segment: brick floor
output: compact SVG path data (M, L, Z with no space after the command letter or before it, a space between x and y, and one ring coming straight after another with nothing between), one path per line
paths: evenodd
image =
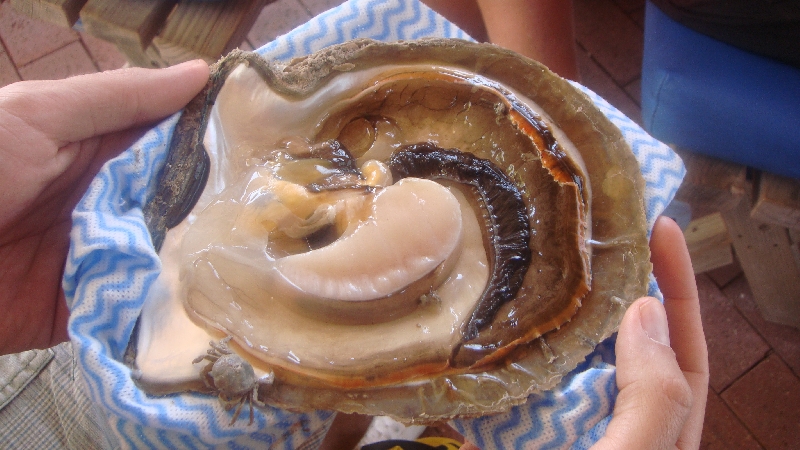
M297 0L280 0L268 5L263 9L257 20L247 37L247 41L255 48L259 47L263 45L277 37L290 31L299 24L306 22L313 16L309 10Z
M117 50L116 46L108 42L95 37L83 31L80 35L81 40L89 55L100 71L111 70L121 68L127 61L123 55Z
M709 353L710 377L710 386L718 392L721 392L762 360L770 349L766 342L744 318L734 305L706 275L697 277L698 289L703 299L701 310Z
M800 330L764 321L759 314L748 285L737 265L733 265L697 278L701 299L704 325L710 350L711 378L702 449L800 449ZM642 56L644 0L575 0L576 34L581 75L584 83L637 122L640 116L640 67ZM24 79L53 79L83 73L120 67L126 61L113 46L90 36L30 19L15 12L8 3L1 3L0 11L0 86ZM264 9L243 45L244 49L256 47L302 23L314 15L339 4L342 0L280 0Z
M732 412L728 406L714 391L710 389L708 397L706 416L701 444L701 448L717 450L738 449L763 449L739 418Z
M750 371L745 374L720 396L750 430L758 441L767 449L796 449L800 447L800 381L777 354L771 354Z
M70 76L96 72L98 71L97 67L82 44L80 40L76 41L34 60L27 64L17 68L23 80L53 80L66 78Z
M317 15L327 10L337 6L344 2L342 0L297 0L313 15Z
M611 0L580 0L574 2L575 6L576 38L579 45L588 52L611 77L617 83L623 87L639 78L640 74L643 49L642 28L615 3Z
M726 296L765 340L768 344L794 372L796 376L800 374L800 330L792 327L765 321L759 313L748 284L744 278L740 277L724 287L723 292Z
M22 80L21 79L15 66L6 52L4 50L0 52L0 86L4 86L11 83Z
M78 40L79 36L77 32L38 21L17 13L7 4L3 4L0 10L0 34L5 50L18 68L51 53L56 50Z

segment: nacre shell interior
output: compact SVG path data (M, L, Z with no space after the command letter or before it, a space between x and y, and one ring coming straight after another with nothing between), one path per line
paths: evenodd
M292 410L327 409L393 417L405 423L424 423L503 411L554 385L616 330L627 306L645 293L651 269L643 204L644 183L636 160L620 133L583 93L536 62L492 45L444 39L391 43L355 40L279 66L254 54L235 51L216 64L206 89L188 105L177 127L155 197L145 208L145 217L165 268L145 305L132 343L137 384L152 394L203 388L192 360L206 351L209 341L232 335L231 347L250 362L259 374L275 372L275 383L258 391L260 400ZM452 155L456 169L436 169L428 180L392 170L392 156L419 142L432 147L431 154ZM513 213L491 186L503 182L522 204L515 208L525 227L522 253L502 250L515 237L498 235ZM500 171L499 176L470 184L469 165ZM509 298L497 304L509 277L520 279ZM529 258L520 270L507 259Z

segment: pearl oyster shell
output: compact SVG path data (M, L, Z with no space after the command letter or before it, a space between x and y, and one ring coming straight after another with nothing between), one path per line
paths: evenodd
M537 63L495 46L443 39L393 43L355 40L279 66L237 50L214 65L208 87L189 104L177 127L156 196L145 208L147 223L165 266L159 286L146 304L133 342L137 383L152 394L202 388L191 362L210 340L232 335L231 346L261 373L274 372L274 384L258 391L261 401L293 410L324 409L392 416L409 424L499 412L524 401L529 394L551 388L617 328L628 304L645 293L650 268L643 203L644 184L637 163L621 134L582 92ZM418 212L424 216L449 207L459 217L460 239L421 271L432 281L421 289L431 295L413 294L396 313L382 303L351 315L326 308L327 294L303 294L298 302L283 300L261 282L285 255L313 253L290 246L264 250L264 266L237 260L250 250L234 251L218 262L212 247L242 248L242 241L225 241L233 231L247 227L226 204L245 203L255 192L274 191L276 183L288 180L308 190L332 170L334 189L316 187L314 200L329 205L336 194L374 205L379 192L396 192L393 187L368 187L363 175L354 182L328 158L314 157L312 147L332 140L346 145L358 170L369 159L386 163L409 144L434 143L434 152L452 148L477 156L470 164L496 167L524 204L521 215L529 231L520 238L528 243L530 257L510 298L487 307L481 319L473 318L481 302L498 295L508 283L502 232L497 231L514 211L486 200L485 190L496 187L496 178L470 191L460 180L438 178L447 188L432 188L443 206ZM296 172L283 178L280 171L301 160L331 163L301 183ZM372 247L360 253L365 258L381 250ZM497 277L502 288L486 294ZM387 176L380 168L370 173L375 179ZM266 218L250 218L245 223L266 223ZM455 227L445 217L440 227ZM379 318L359 321L370 313Z

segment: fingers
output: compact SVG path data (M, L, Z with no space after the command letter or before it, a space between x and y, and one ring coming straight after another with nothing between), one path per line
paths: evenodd
M664 217L657 221L651 241L652 259L655 275L665 299L664 305L669 319L669 329L672 346L679 364L693 392L694 404L689 417L678 441L678 448L698 448L701 438L708 388L709 373L707 348L701 320L699 298L689 255L682 232L675 222Z
M209 70L205 62L198 60L163 69L150 69L132 68L79 76L57 81L35 81L16 83L4 89L0 98L3 108L25 121L33 129L39 130L56 144L56 148L91 137L117 131L152 122L167 116L181 109L201 90L208 80Z
M624 448L647 449L661 449L674 448L692 408L693 395L671 348L666 312L658 300L651 298L644 298L636 301L627 311L620 326L617 342L617 384L620 391L615 404L612 420L609 424L605 435L592 449L615 449Z
M663 307L656 299L640 299L629 308L620 327L617 343L617 383L620 390L613 416L604 438L598 444L598 448L699 448L708 386L708 371L707 350L700 315L699 301L689 254L680 228L672 220L661 218L656 222L651 240L652 261L655 275L665 299Z
M707 353L700 313L699 298L689 255L682 232L674 221L661 217L654 228L651 240L652 261L654 268L654 274L665 299L665 307L670 318L670 334L673 341L672 348L676 352L680 366L685 371L703 373L708 373Z
M665 297L672 298L689 299L696 298L697 294L691 262L682 232L675 222L665 217L661 217L656 220L651 239L650 246L652 254L651 259L654 266L654 273L659 281L659 285Z

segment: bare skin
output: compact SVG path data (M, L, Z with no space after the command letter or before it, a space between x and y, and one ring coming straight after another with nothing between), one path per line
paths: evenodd
M372 422L374 417L360 414L352 414L336 413L335 417L328 432L318 450L354 449L365 434Z
M209 74L207 63L195 61L162 70L130 69L80 76L58 81L24 81L0 88L0 311L0 355L35 348L46 348L68 340L67 325L68 312L61 283L69 242L72 210L101 166L130 145L153 123L181 109L204 86Z
M423 0L426 4L446 18L460 27L478 41L493 43L539 61L564 78L579 81L573 14L572 0Z

